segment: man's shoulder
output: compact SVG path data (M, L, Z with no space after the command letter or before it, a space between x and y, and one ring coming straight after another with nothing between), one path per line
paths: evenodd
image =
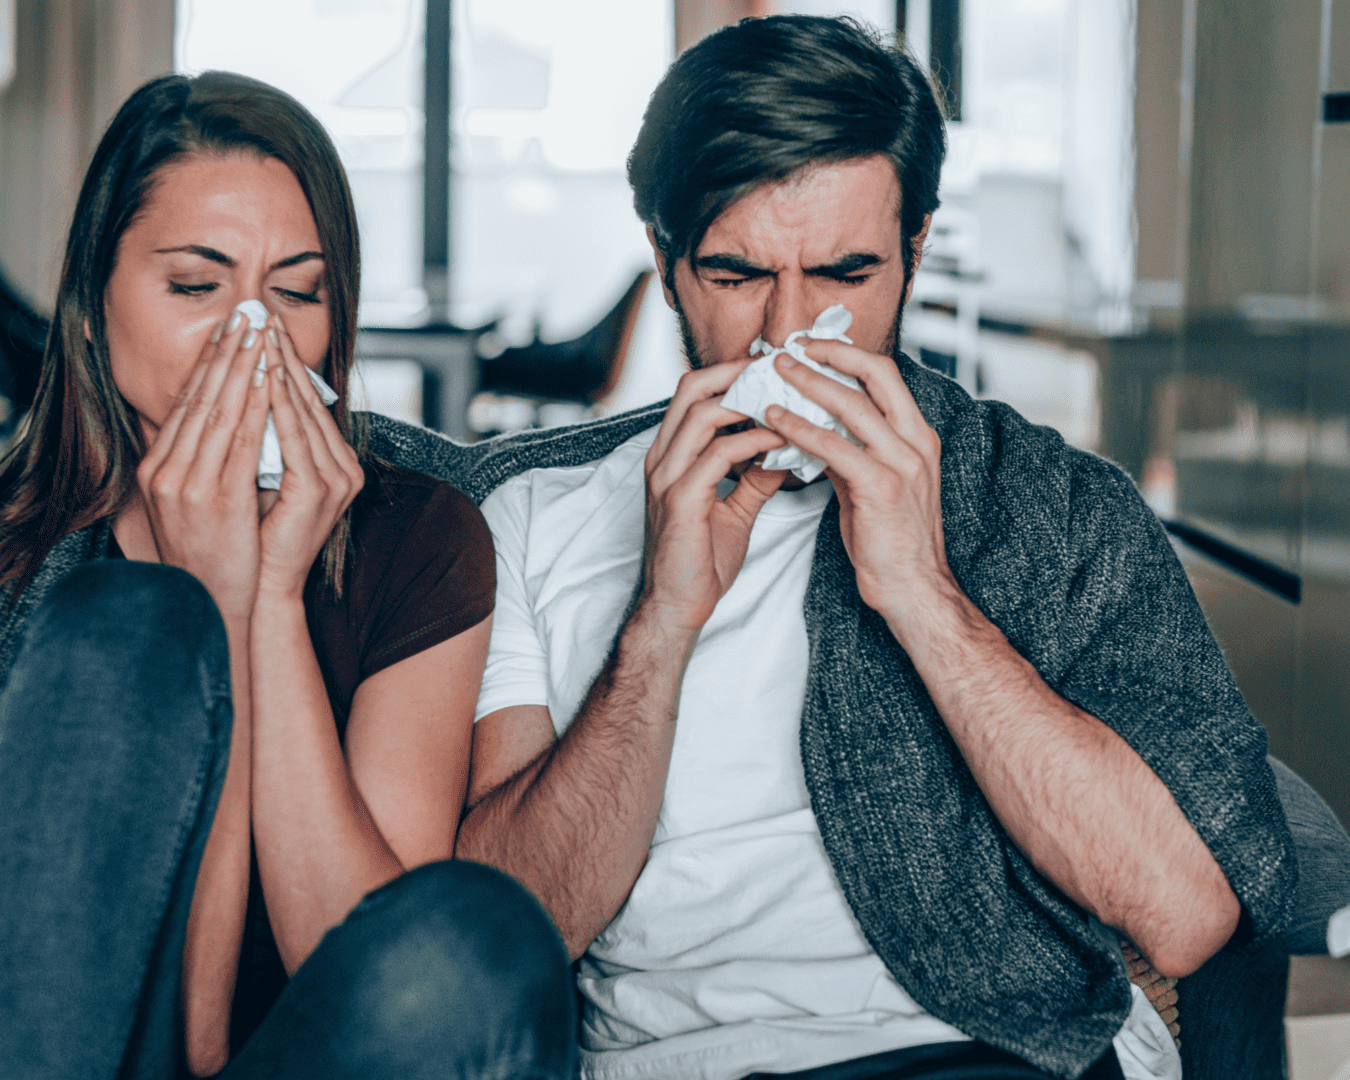
M600 461L635 436L659 424L668 402L663 402L586 423L556 428L536 429L499 436L476 443L461 443L439 433L371 413L371 449L383 460L446 480L479 504L501 484L519 474L536 469L577 467Z
M1010 486L1025 489L1026 496L1058 501L1079 498L1099 488L1102 496L1135 489L1133 483L1120 467L1090 451L1069 444L1055 428L1031 422L1010 405L995 399L974 399L957 382L904 356L899 359L901 372L924 417L941 437L944 462L944 485L951 479L993 498L997 488Z
M652 427L638 432L600 456L574 462L565 458L560 464L547 458L536 464L515 472L499 483L482 502L482 509L491 522L497 507L509 502L532 515L555 513L581 514L610 500L616 491L630 487L641 490L645 481L644 462L646 454L656 436L656 428Z

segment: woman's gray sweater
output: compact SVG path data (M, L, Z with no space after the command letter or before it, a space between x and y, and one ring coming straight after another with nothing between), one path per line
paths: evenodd
M1124 472L997 402L974 401L953 382L902 358L900 368L924 416L941 437L943 522L949 566L966 593L1057 693L1114 728L1159 776L1221 865L1260 939L1278 933L1289 919L1297 875L1289 833L1266 758L1266 734L1243 702L1163 530ZM863 604L839 532L837 499L821 520L805 606L811 660L801 726L801 751L811 800L829 858L853 911L872 946L905 989L934 1016L1063 1077L1076 1077L1104 1052L1128 1015L1131 997L1117 935L1073 904L1031 866L993 815L910 660L878 615ZM507 436L471 445L374 415L371 447L385 460L444 478L480 502L502 481L530 468L578 465L595 459L662 418L663 404L587 425ZM6 678L28 617L55 581L79 563L106 553L107 527L103 523L63 538L0 627L0 678Z

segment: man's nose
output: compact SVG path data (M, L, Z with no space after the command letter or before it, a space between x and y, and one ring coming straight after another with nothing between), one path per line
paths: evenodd
M776 278L766 299L760 336L774 347L782 347L790 333L811 327L818 312L812 309L811 291L802 274L780 273Z

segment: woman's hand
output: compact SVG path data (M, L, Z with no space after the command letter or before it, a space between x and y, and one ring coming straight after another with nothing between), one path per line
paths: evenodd
M256 475L269 399L265 385L255 386L254 374L264 337L238 316L232 329L221 323L184 385L175 404L137 470L137 478L161 561L188 571L203 582L227 621L250 616L257 588L260 557Z
M277 499L264 516L261 528L260 589L271 595L299 599L312 564L335 525L364 484L364 472L352 447L347 443L311 383L279 316L274 315L266 333L271 363L267 381L272 411L286 469Z

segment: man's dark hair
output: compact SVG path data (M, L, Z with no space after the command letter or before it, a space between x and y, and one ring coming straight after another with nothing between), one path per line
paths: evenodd
M942 113L925 74L909 56L850 18L778 16L742 20L707 37L677 58L652 95L627 166L637 215L652 228L666 263L666 283L673 287L675 260L694 253L711 223L731 204L765 182L781 181L809 164L847 161L881 153L893 163L901 189L900 224L907 279L916 264L913 243L927 215L935 209L945 138Z

